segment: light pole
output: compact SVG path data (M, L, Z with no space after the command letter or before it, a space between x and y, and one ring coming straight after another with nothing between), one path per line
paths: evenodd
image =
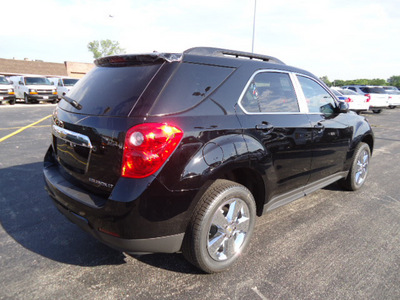
M256 10L256 0L254 0L254 9L253 24L253 28L252 43L252 53L254 53L254 46L255 30L255 26Z

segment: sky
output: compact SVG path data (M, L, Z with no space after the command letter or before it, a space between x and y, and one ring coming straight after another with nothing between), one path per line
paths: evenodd
M400 75L400 0L214 0L62 0L20 1L3 1L1 21L3 25L0 35L0 58L42 60L48 62L93 62L93 55L87 48L87 44L94 40L108 39L119 42L120 46L128 53L171 52L182 52L190 47L203 46L216 47L251 52L252 48L254 10L256 2L254 45L254 52L276 57L287 64L307 70L318 76L328 76L329 80L373 79L378 78L386 79Z

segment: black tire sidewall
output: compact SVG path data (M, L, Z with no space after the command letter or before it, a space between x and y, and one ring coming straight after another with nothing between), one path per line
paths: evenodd
M201 221L199 229L197 232L193 232L194 242L194 250L198 259L199 265L203 270L210 273L223 271L231 266L248 247L252 233L254 229L256 214L255 204L254 199L250 192L243 186L236 184L226 188L222 193L215 197L208 207ZM249 210L250 220L249 231L247 232L245 240L241 247L242 251L229 259L222 261L217 261L212 258L208 252L207 247L207 238L212 219L217 209L225 202L234 198L238 198L245 202Z

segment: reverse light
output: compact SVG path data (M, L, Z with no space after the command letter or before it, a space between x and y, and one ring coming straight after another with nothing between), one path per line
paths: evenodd
M183 136L183 132L180 128L166 124L160 123L144 123L130 128L126 134L122 166L122 177L139 178L143 178L153 174L159 170L179 144Z

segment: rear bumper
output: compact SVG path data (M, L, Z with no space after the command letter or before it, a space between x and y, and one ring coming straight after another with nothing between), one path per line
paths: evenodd
M43 171L46 189L58 210L71 221L103 243L118 250L129 253L172 253L180 251L187 225L191 215L191 200L197 191L185 192L173 192L166 189L156 179L145 184L135 184L124 177L116 185L111 195L104 197L94 194L80 186L74 184L72 180L67 180L61 172L59 164L55 161L50 147L46 155Z
M123 252L134 254L155 253L159 252L164 253L174 253L180 251L182 243L184 237L184 233L167 236L143 239L126 239L117 237L103 233L93 228L87 219L63 207L57 200L53 198L53 201L58 210L73 223L77 225L84 230L103 243L113 248Z

